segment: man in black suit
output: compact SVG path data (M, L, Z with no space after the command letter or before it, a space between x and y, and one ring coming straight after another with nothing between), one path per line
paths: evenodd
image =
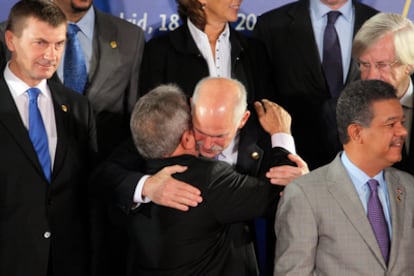
M253 275L239 262L244 251L232 248L231 224L266 214L266 210L272 210L279 197L280 187L235 172L231 166L225 162L218 162L213 159L198 158L197 143L200 148L206 146L196 142L199 130L191 127L191 117L186 97L180 89L173 85L164 85L156 88L141 98L135 106L131 119L131 127L133 138L139 152L145 159L147 173L155 173L164 167L179 164L188 168L185 172L174 175L174 178L190 183L202 192L204 200L198 207L186 212L182 212L151 203L140 206L130 217L128 225L134 249L134 275ZM288 152L280 148L274 148L272 158L278 165L291 162L287 157ZM241 122L245 113L241 108L234 119ZM224 141L227 137L213 137L218 149L220 140ZM232 119L233 115L226 118Z
M60 7L67 17L69 24L73 24L81 29L77 34L85 59L87 72L87 82L81 94L85 95L89 100L94 110L96 123L99 160L104 160L113 150L117 146L130 136L129 121L132 109L138 98L138 87L141 63L145 42L144 32L141 28L116 16L102 12L93 5L93 0L51 0ZM126 246L126 234L123 230L124 216L118 209L107 206L98 201L98 205L102 205L97 210L102 224L95 222L94 224L97 234L102 235L102 244L95 252L103 258L96 265L96 275L124 275L123 270L125 266L125 257L121 254ZM63 59L57 71L58 78L65 83L65 60Z
M63 52L66 38L66 17L56 5L47 1L21 0L13 6L5 35L6 44L11 53L11 58L0 77L0 163L0 275L26 276L65 275L89 276L90 258L88 224L88 190L87 181L96 149L95 127L92 109L87 100L78 94L49 79L55 72ZM30 111L36 102L43 122L45 137L36 141L43 141L43 155L38 154L37 143L32 142L33 132L36 128L33 124L34 112ZM36 101L28 100L32 90L40 92Z
M270 135L263 130L258 120L260 120L268 133L283 136L290 132L290 117L285 111L275 104L265 100L261 103L256 103L259 119L255 118L256 114L246 110L246 100L247 96L244 87L237 81L224 78L208 78L202 80L198 85L192 99L194 127L201 154L210 157L214 157L227 162L234 166L237 171L251 175L270 178L273 183L286 184L292 179L307 172L307 165L297 156L289 155L292 160L298 164L299 168L291 166L277 166L268 171L272 160L271 152L272 146ZM178 166L168 167L151 176L143 176L140 172L146 167L133 145L121 147L114 155L95 172L94 183L99 184L104 183L112 187L107 187L113 195L117 195L117 204L126 212L130 212L131 208L137 203L152 201L159 204L185 211L189 210L189 206L194 208L201 200L200 191L171 177L173 173L182 172L185 168ZM236 248L245 248L245 256L240 261L240 265L251 271L251 275L257 275L257 266L253 249L253 239L250 227L243 223L232 228ZM272 223L268 223L269 228L266 234L262 234L263 239L267 234L271 240L273 234ZM268 245L274 244L269 240Z
M414 52L411 45L414 41L414 24L408 19L398 14L384 13L380 13L366 21L356 35L353 44L353 57L358 61L362 80L376 79L384 81L392 85L397 90L397 96L402 104L405 116L405 120L404 125L408 132L402 152L402 160L393 166L410 173L414 175L414 145L413 138L414 134L413 119L413 107L414 103L412 74L414 70Z
M351 59L351 53L352 37L364 22L378 11L356 1L346 0L329 1L325 0L300 0L260 15L253 34L265 43L271 64L276 92L268 95L271 100L275 101L288 110L292 117L292 133L296 141L297 151L307 162L311 170L330 162L341 148L338 137L335 119L335 108L337 96L332 97L328 88L326 77L322 67L324 30L327 23L327 13L333 10L341 12L335 24L341 50L343 79L342 83L346 84L358 78L359 73L356 65Z

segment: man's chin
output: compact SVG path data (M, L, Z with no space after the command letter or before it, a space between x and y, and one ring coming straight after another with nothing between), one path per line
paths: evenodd
M72 3L71 7L73 12L76 13L80 13L88 11L92 4L92 1L90 4L86 5L76 5Z

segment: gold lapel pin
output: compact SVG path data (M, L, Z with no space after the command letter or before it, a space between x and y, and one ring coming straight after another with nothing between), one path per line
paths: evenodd
M258 152L254 152L251 154L251 158L255 160L257 160L261 157L260 156Z
M62 104L61 107L61 108L63 112L67 112L68 111L68 107L66 105Z
M118 46L116 41L111 41L110 44L111 48L114 49L118 47L116 46Z
M398 187L396 191L397 195L396 198L398 202L401 202L403 193L401 189L399 188Z

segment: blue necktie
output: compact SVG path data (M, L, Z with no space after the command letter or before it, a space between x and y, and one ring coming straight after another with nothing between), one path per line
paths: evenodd
M324 71L330 94L331 94L332 98L338 98L340 93L343 88L343 74L342 61L341 50L339 41L337 33L334 25L336 21L341 14L339 11L332 11L327 14L328 18L327 23L324 34L323 45L323 61L322 63Z
M388 263L389 252L390 242L387 223L385 217L381 203L379 199L377 189L378 183L376 179L371 179L368 181L368 185L371 191L368 202L367 208L368 218L374 233L380 249L386 263Z
M51 163L49 151L48 146L48 140L45 128L40 111L38 107L37 99L40 92L39 88L31 88L27 90L29 97L29 135L33 145L38 157L38 159L41 165L45 176L49 183L51 182Z
M87 74L86 65L82 49L79 41L77 37L77 34L80 29L76 24L68 24L67 39L65 54L64 63L64 85L69 88L79 93L83 93L87 80Z

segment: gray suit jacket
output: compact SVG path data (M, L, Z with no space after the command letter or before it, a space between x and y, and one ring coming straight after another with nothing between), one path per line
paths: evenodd
M338 155L334 161L294 181L285 188L284 193L277 210L275 230L277 235L275 266L274 275L345 275L414 275L414 263L412 259L414 252L414 177L404 172L391 168L385 169L385 177L387 182L390 199L390 209L392 224L392 232L390 258L388 266L385 264L376 240L362 204L346 171Z
M114 147L118 145L129 133L129 116L138 97L138 86L141 62L145 41L144 33L140 28L126 21L114 16L99 11L95 9L96 14L93 44L93 52L90 69L88 76L88 82L85 93L90 101L95 112L98 140L99 152L104 157L110 153Z

